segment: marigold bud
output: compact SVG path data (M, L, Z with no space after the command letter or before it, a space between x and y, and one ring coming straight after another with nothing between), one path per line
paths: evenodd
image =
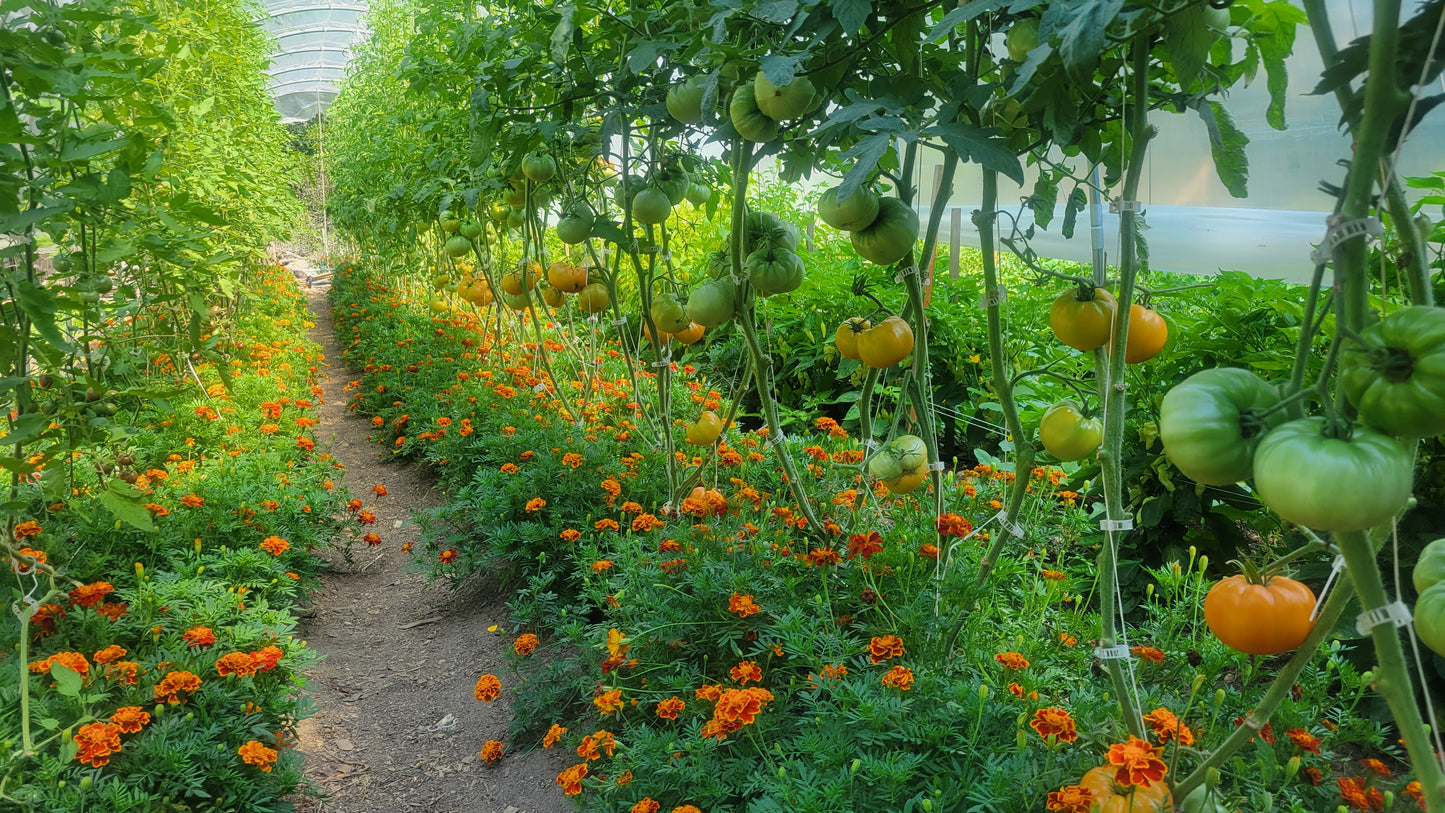
M1285 782L1286 784L1293 780L1300 770L1301 764L1301 758L1297 755L1291 757L1288 761L1285 770Z
M1191 684L1191 693L1197 693L1202 687L1206 677L1202 674L1196 674L1196 675Z
M1215 766L1210 766L1206 773L1206 777L1205 781L1207 786L1212 789L1218 788L1222 780L1221 772Z
M1221 688L1222 689L1217 689L1214 695L1213 706L1215 712L1217 713L1226 698L1225 690Z

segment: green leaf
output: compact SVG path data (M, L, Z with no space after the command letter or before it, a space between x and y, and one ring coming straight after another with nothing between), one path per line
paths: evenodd
M1032 211L1034 222L1041 228L1046 229L1052 220L1057 199L1058 190L1056 181L1050 173L1042 172L1034 185L1033 193L1028 200L1028 207Z
M1061 10L1068 22L1062 29L1059 50L1065 68L1076 81L1082 84L1090 81L1103 51L1108 45L1106 30L1123 7L1125 0L1076 0L1060 4Z
M32 225L46 220L55 215L65 212L65 207L52 206L27 209L15 214L0 216L0 234L19 234L24 232Z
M150 512L140 502L141 492L133 486L115 477L107 481L105 490L101 491L99 495L100 502L119 520L139 529L147 531L155 530Z
M557 9L560 15L559 21L551 36L550 45L550 51L553 61L560 64L564 62L574 27L573 16L576 10L575 3L567 3Z
M1236 125L1228 110L1219 102L1211 102L1196 109L1204 123L1209 135L1211 150L1217 174L1232 196L1239 198L1247 198L1248 161L1245 149L1249 142L1248 138Z
M130 139L124 137L101 141L92 141L70 142L63 147L60 156L60 160L66 162L74 162L85 161L119 149L127 144Z
M894 133L885 131L871 134L862 138L850 149L841 155L843 159L855 161L852 168L846 173L837 193L839 199L845 200L871 177L881 159L891 147Z
M954 29L982 15L996 11L1008 5L1011 0L975 0L948 12L925 38L925 44L936 42L944 38Z
M1181 86L1186 86L1196 78L1206 63L1215 34L1206 25L1204 8L1199 5L1191 5L1168 17L1165 23L1164 46L1169 54L1173 71Z
M33 327L46 341L56 348L66 348L68 344L60 332L55 320L58 304L56 297L47 289L28 280L20 280L15 286L16 301L30 319Z
M759 62L759 66L768 81L777 87L784 87L794 80L798 63L809 54L803 53L789 56L775 55L770 55L762 57Z
M831 7L834 16L842 28L844 34L850 36L858 33L862 28L872 10L872 3L868 0L832 0Z
M56 682L56 691L63 696L78 698L82 687L82 679L80 674L74 670L58 662L51 661L49 670L52 677Z
M980 128L961 122L936 125L923 133L940 138L964 160L970 160L988 169L998 172L1020 184L1024 182L1023 168L1017 155L1009 146L1007 140L997 135L997 130Z
M1087 195L1081 186L1076 186L1069 196L1066 204L1065 211L1061 227L1061 233L1064 238L1073 239L1078 214L1082 211L1087 204Z

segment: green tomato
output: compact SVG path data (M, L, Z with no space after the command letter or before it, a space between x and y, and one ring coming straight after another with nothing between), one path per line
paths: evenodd
M749 273L749 281L761 296L765 297L795 291L800 287L805 277L805 270L803 262L797 254L782 248L771 248L757 250L747 257L746 266Z
M711 279L721 279L732 275L731 254L729 250L724 249L711 252L707 255L706 272Z
M523 159L522 166L522 172L529 179L536 183L543 183L550 180L555 176L557 169L556 162L550 155L542 154L532 154Z
M780 121L800 117L816 106L812 103L818 95L811 81L806 77L797 77L787 85L780 87L773 85L766 77L764 72L760 71L756 74L753 86L753 90L757 107L762 114L776 121Z
M1170 390L1164 397L1159 416L1160 435L1167 457L1185 475L1202 484L1220 486L1233 484L1251 476L1256 444L1265 432L1284 421L1285 416L1281 411L1258 419L1257 413L1279 402L1278 395L1274 388L1252 372L1236 368L1213 368L1196 373Z
M702 85L702 76L693 76L670 87L665 100L667 111L674 119L685 124L695 124L703 118L702 103L704 92Z
M481 225L475 221L470 220L460 224L458 232L460 235L470 240L476 240L480 235L482 231Z
M1325 419L1317 417L1289 421L1274 428L1260 440L1254 454L1254 489L1262 502L1286 520L1314 529L1335 532L1367 530L1388 521L1404 508L1412 492L1412 455L1398 442L1385 434L1357 425L1349 438L1335 438L1324 435Z
M778 135L779 129L777 121L763 114L759 109L752 85L743 84L736 89L729 104L729 113L731 122L741 137L747 141L758 142L770 141Z
M912 250L917 239L919 230L919 218L914 210L895 197L884 197L880 199L878 214L870 225L851 234L851 241L855 249L863 258L880 265L891 265L900 261Z
M1418 636L1427 647L1437 654L1445 656L1445 582L1433 586L1421 593L1413 609L1414 627Z
M732 319L735 313L735 286L729 279L705 281L691 292L686 307L687 319L707 328L717 327Z
M515 208L520 208L526 205L526 196L525 189L512 186L508 186L503 190L502 195L503 202L509 206Z
M686 197L690 182L686 172L675 166L661 171L652 179L651 186L659 189L665 193L671 205L675 206L681 203Z
M464 256L471 250L472 242L465 237L458 234L448 238L444 245L443 249L446 254L453 258L458 258Z
M748 253L769 249L780 249L797 253L801 240L801 234L795 226L770 213L761 211L748 211L745 221L745 233L746 249Z
M59 253L52 256L52 267L57 273L66 274L72 270L73 265L69 254Z
M865 188L859 187L848 198L841 202L837 200L838 186L824 192L818 204L818 213L823 222L836 229L851 232L866 228L873 223L879 213L880 203L878 196Z
M1045 412L1040 421L1039 431L1041 443L1048 452L1062 461L1075 461L1093 454L1100 446L1103 436L1103 425L1099 419L1084 417L1077 403L1065 400L1053 405Z
M1434 540L1424 547L1413 569L1412 580L1417 592L1422 593L1434 585L1445 582L1445 538Z
M914 435L904 435L895 439L889 444L889 448L897 457L902 468L909 471L914 470L924 465L928 462L926 442L921 438Z
M520 229L524 226L526 219L525 214L520 208L513 208L508 211L506 219L506 226L511 229Z
M650 305L649 314L653 323L660 330L667 333L676 333L687 329L690 323L683 305L672 294L660 294L654 296Z
M1201 785L1197 787L1180 802L1177 813L1231 813L1231 808L1223 802L1222 794L1216 789L1212 789L1205 785Z
M1341 385L1363 422L1386 433L1413 439L1445 434L1445 307L1411 306L1399 310L1361 331L1361 337L1369 343L1370 349L1357 348L1347 351L1341 363Z
M595 221L595 216L589 207L584 203L578 202L567 207L557 224L556 229L559 240L567 244L578 244L590 237Z
M672 205L666 193L656 187L647 187L638 192L634 197L631 206L632 218L640 223L652 225L663 223L671 213Z
M1035 18L1026 18L1015 23L1009 30L1006 36L1006 45L1010 59L1016 62L1022 62L1026 60L1029 53L1039 45L1039 20Z
M689 202L695 206L703 206L711 200L713 194L713 190L705 184L693 181L689 183L686 198Z

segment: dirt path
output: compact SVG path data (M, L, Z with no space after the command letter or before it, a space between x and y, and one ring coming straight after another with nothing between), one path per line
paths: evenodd
M474 583L455 593L444 585L426 586L422 575L404 570L409 558L400 547L419 536L410 512L440 505L444 499L425 474L409 466L384 462L382 449L366 440L369 421L346 411L343 389L349 378L333 335L325 294L317 291L310 297L316 325L310 335L333 365L323 369L325 400L317 440L330 439L328 451L346 467L345 481L353 496L364 499L378 519L372 529L383 538L380 547L355 546L352 565L332 554L333 569L325 575L298 632L325 659L310 671L306 690L316 703L316 714L300 725L300 749L306 756L306 774L328 797L297 800L301 813L389 813L400 810L446 813L558 813L572 809L553 780L567 765L565 755L543 750L507 754L498 764L484 765L477 755L487 739L503 739L511 713L508 693L492 704L477 703L472 694L477 676L489 672L508 679L503 652L510 646L505 601L488 582ZM384 484L389 494L377 499L370 489Z

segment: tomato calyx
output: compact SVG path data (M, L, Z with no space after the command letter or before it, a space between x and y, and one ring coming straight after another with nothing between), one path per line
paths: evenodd
M1096 300L1096 291L1098 290L1092 281L1084 281L1080 280L1075 292L1075 300L1081 302L1090 302Z

